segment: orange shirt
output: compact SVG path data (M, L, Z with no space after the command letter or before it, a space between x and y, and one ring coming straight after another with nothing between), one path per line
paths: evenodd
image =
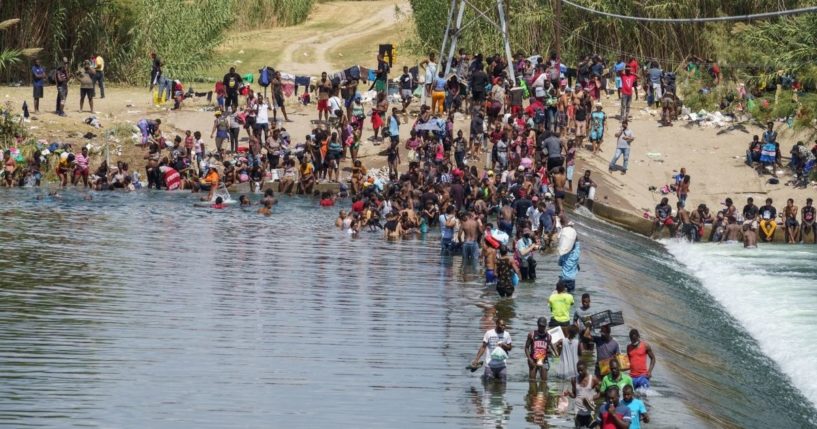
M213 186L217 186L219 182L219 175L217 171L215 170L211 170L205 177L205 182Z

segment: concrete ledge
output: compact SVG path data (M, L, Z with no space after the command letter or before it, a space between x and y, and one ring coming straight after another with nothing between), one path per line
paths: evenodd
M598 201L591 200L587 202L585 206L597 217L611 223L631 231L647 237L651 236L653 225L653 221L634 214L617 208L606 205ZM785 243L784 231L779 220L778 225L773 238L773 243ZM571 193L566 193L566 197L565 202L567 206L575 209L576 203L576 195ZM712 227L711 223L704 226L704 233L701 242L708 242ZM666 231L661 234L666 237Z

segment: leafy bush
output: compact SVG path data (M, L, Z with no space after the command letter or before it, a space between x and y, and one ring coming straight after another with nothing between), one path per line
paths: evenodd
M0 106L0 144L3 148L7 148L15 143L15 137L18 136L24 137L27 133L21 122L22 119L20 115L15 112L11 102L8 102L4 105Z

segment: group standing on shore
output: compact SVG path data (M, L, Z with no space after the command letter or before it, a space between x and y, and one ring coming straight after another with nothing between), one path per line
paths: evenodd
M276 199L269 183L277 178L279 193L320 194L320 206L333 207L338 196L351 195L351 210L341 210L335 225L354 237L364 230L379 231L390 241L441 229L440 253L445 257L461 255L464 269L484 269L485 285L496 289L499 299L513 299L519 282L543 284L537 273L538 257L557 254L560 273L548 302L549 318L542 316L528 334L524 350L530 379L548 380L551 358L559 358L555 375L571 384L563 395L575 399L576 427L590 426L594 415L602 427L637 427L640 421L649 422L644 404L632 395L648 389L657 357L635 329L624 354L611 334L611 322L594 326L588 293L581 294L581 307L575 309L573 294L584 291L577 279L581 249L575 226L566 215L567 192L572 192L577 151L602 152L609 122L598 101L608 95L606 65L598 55L583 60L572 76L554 53L547 58L519 56L509 65L501 55L470 57L462 51L450 66L454 73L446 76L433 53L414 70L405 67L398 81L401 108L391 107L388 92L389 65L378 55L370 113L364 109L360 76L342 80L324 73L310 89L317 96L317 126L301 141L290 135L282 123L288 121L279 72L271 74L272 98L254 91L232 67L216 89L218 106L210 133L217 150L207 153L200 129L170 139L164 134L161 119L141 119L137 124L145 156L145 182L123 162L111 167L104 163L91 175L87 148L77 151L69 144L47 149L58 156L56 172L63 186L70 183L98 189L182 189L205 192L214 209L223 209L227 203L218 189L245 182L264 195L257 214L269 217ZM714 218L704 204L691 214L685 209L692 178L684 173L677 183L676 215L665 197L655 209L655 236L665 228L697 242L703 235L703 225L712 223L712 242L744 241L747 246L773 240L779 217L787 242L798 242L810 235L816 243L812 199L800 210L791 199L779 216L770 199L759 209L749 200L740 217L729 199ZM638 97L638 61L621 59L611 68L620 100L619 125L609 171L627 172L631 145L637 138L628 126L632 99ZM498 317L495 328L486 332L470 367L475 370L482 365L485 382L505 382L513 346L506 322ZM29 157L27 170L18 173L17 156L7 151L4 156L5 184L39 182L49 159L40 150ZM103 59L96 55L77 76L81 85L80 110L87 98L92 112L96 85L104 98ZM668 103L674 99L674 81L652 62L644 85L649 103ZM384 145L387 171L373 177L358 157L368 117L373 134L372 145ZM70 69L66 60L53 76L57 87L57 113L63 115ZM577 204L593 201L597 185L588 169L576 181ZM422 101L407 140L401 142L400 128L409 122L408 111L417 92ZM46 71L35 62L34 107L38 112ZM162 81L162 61L152 53L151 89ZM456 129L455 114L462 112L471 116L467 129ZM338 193L317 192L317 183L338 183ZM525 88L508 81L507 68L514 67ZM341 179L342 163L349 162L351 173L348 182ZM772 149L760 147L760 163L768 162ZM771 127L763 136L766 143L777 139ZM595 366L591 372L585 363L595 355ZM752 162L756 146L751 147L746 160ZM810 161L803 153L801 169ZM238 204L251 204L243 195Z

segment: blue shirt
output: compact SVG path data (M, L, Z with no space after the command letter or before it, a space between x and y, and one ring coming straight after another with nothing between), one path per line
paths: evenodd
M625 67L625 63L623 62L619 62L614 65L614 71L617 75L618 74L623 71Z
M437 91L445 91L445 89L447 82L444 78L438 77L435 79L434 86L434 90Z
M441 231L441 237L444 239L452 239L453 237L454 229L446 226L445 224L449 215L443 214L439 216L439 220Z
M399 136L399 123L398 119L394 116L390 116L389 129L389 134L392 136Z
M41 66L33 66L32 69L33 82L33 86L38 87L43 87L44 85L44 79L42 78L37 78L38 73L39 74L45 74L45 69Z
M581 252L580 248L580 244L577 240L573 249L568 253L560 257L558 263L561 268L561 273L560 278L568 280L575 280L579 270L579 260Z
M631 402L627 403L623 400L619 403L625 405L629 408L631 415L631 422L629 428L632 429L640 429L640 425L641 415L648 413L642 400L634 398Z

